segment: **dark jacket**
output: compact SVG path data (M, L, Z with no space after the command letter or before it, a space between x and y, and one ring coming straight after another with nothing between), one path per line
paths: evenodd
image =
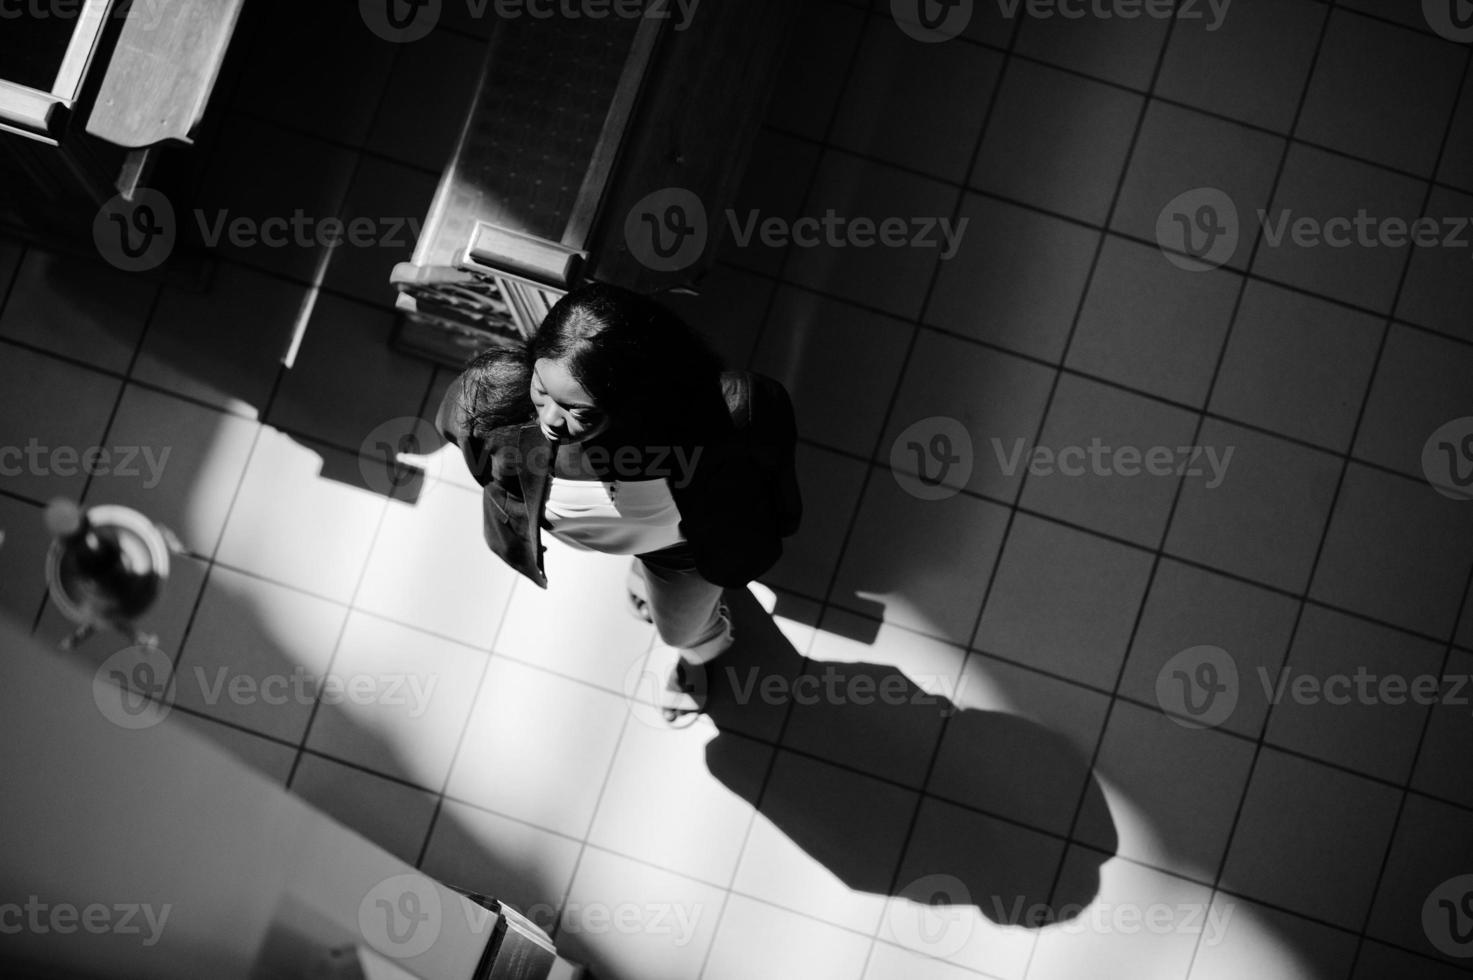
M739 589L771 568L782 554L781 538L795 533L801 519L801 502L794 464L796 433L791 403L783 385L770 378L749 372L727 372L720 377L730 424L683 458L694 461L691 473L682 473L670 462L671 494L681 515L681 531L692 549L698 570L707 582ZM450 384L436 417L436 429L460 448L470 470L483 489L484 536L493 553L545 589L541 539L553 449L535 421L497 428L481 437L466 434L463 377Z

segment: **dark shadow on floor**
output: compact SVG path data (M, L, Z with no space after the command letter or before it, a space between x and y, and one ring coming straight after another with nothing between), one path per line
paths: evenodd
M1037 928L1074 917L1098 895L1100 866L1113 855L1118 840L1100 785L1090 771L1089 760L1059 734L1025 718L998 712L961 709L940 694L928 693L894 667L870 663L807 663L813 681L793 684L805 671L805 660L748 592L731 592L728 597L737 626L738 644L705 670L707 713L721 733L707 745L707 764L713 774L849 887L864 892L902 896L933 905L974 905L993 922ZM738 750L744 736L776 742L781 731L823 732L825 744L840 746L867 771L883 772L913 763L920 770L910 782L919 782L944 727L947 762L988 781L996 802L992 812L1013 812L1057 800L1072 808L1084 793L1083 812L1108 825L1088 828L1091 841L1109 841L1108 849L1075 849L1069 875L1059 875L1065 842L1004 820L979 815L976 825L985 829L965 841L930 838L923 814L901 863L879 859L821 785L792 780L774 781L750 770L753 753ZM1077 874L1079 854L1089 854L1087 874Z

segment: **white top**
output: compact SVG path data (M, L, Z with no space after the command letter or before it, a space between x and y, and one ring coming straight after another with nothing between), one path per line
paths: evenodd
M679 529L680 516L666 479L604 482L592 480L571 480L553 476L544 512L554 536L575 548L624 555L644 554L676 545L685 540Z

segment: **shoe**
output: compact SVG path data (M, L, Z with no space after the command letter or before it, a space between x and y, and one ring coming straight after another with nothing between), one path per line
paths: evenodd
M668 725L678 728L683 728L693 724L705 711L706 698L703 667L680 658L670 672L665 686L660 695L659 704L662 716Z

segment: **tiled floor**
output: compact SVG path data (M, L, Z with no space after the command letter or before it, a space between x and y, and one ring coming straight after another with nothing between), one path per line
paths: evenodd
M315 294L320 252L228 247L203 294L0 243L0 447L141 447L161 467L87 478L53 456L0 478L0 607L55 639L65 627L43 603L41 505L55 494L133 505L174 529L188 549L151 624L176 662L176 716L368 837L447 882L517 903L604 978L1194 979L1467 977L1473 953L1436 889L1473 870L1472 684L1434 706L1296 698L1291 685L1367 673L1390 681L1473 676L1473 506L1451 485L1473 462L1473 304L1468 247L1305 246L1260 235L1256 209L1310 216L1473 216L1473 94L1469 47L1445 40L1402 0L1234 0L1222 21L1040 17L981 2L961 38L923 45L893 17L891 0L808 0L739 205L769 215L970 219L959 249L727 246L701 297L675 301L730 360L782 378L798 404L807 522L772 575L777 614L740 604L740 643L712 678L712 716L683 731L664 728L644 702L653 631L622 610L623 562L551 547L549 592L518 580L481 546L478 496L455 455L438 454L423 487L385 495L381 441L433 407L450 374L390 352L387 271L408 247L335 253ZM377 43L349 3L296 6L284 36L257 13L206 157L202 199L238 214L421 215L454 129L485 26L457 18L416 46ZM1223 190L1239 208L1240 238L1218 269L1190 272L1155 239L1168 201L1203 186ZM1233 710L1188 717L1215 667ZM312 318L292 369L280 362L302 311ZM1136 452L1075 476L1095 445ZM1141 470L1154 448L1166 453L1168 476ZM1455 422L1444 462L1432 434ZM746 683L779 692L737 704Z

